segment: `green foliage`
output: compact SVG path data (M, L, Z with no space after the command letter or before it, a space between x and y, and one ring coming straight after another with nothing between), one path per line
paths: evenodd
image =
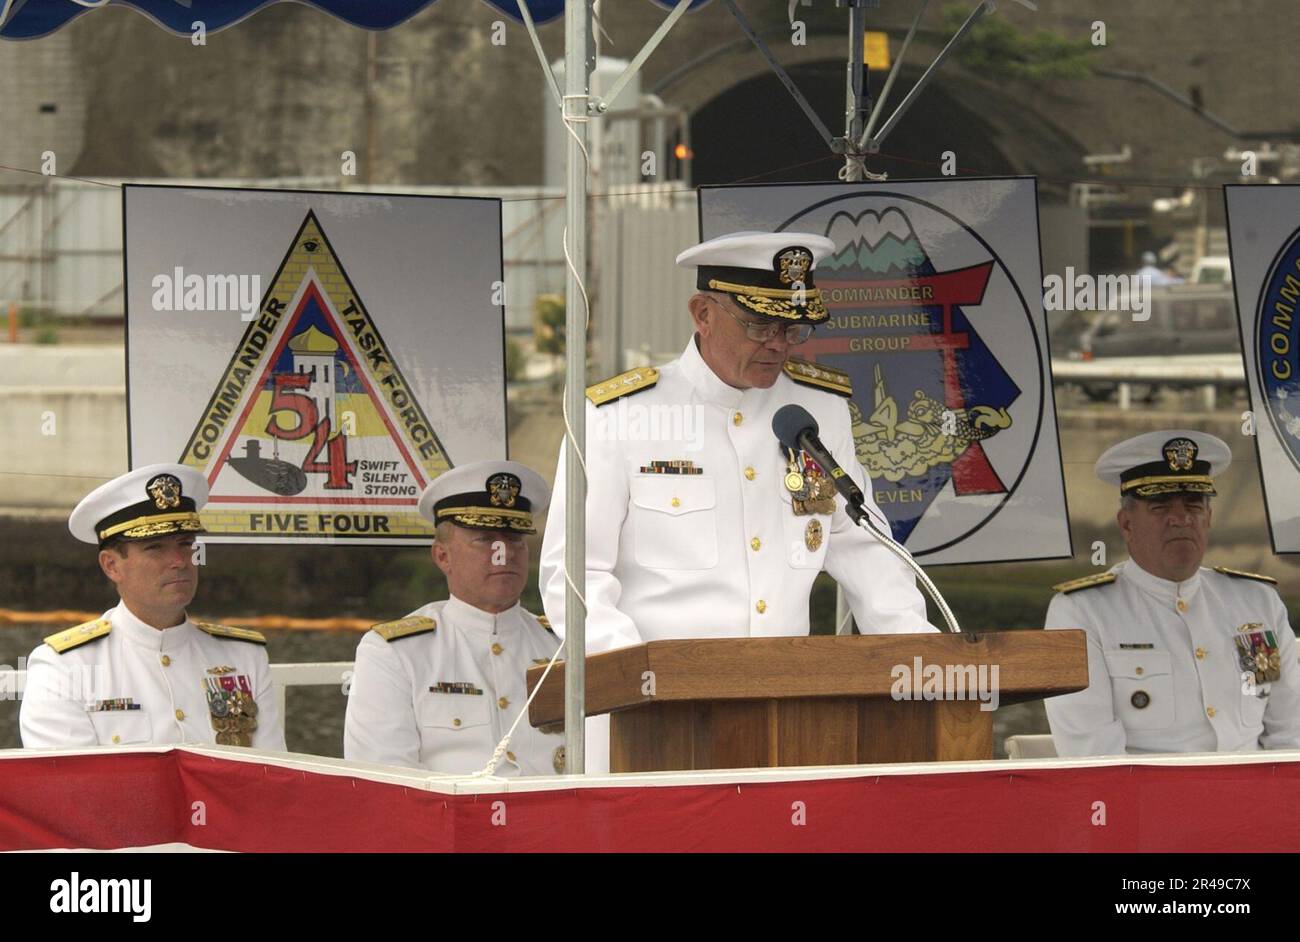
M39 329L34 338L34 342L38 344L51 345L59 344L59 335L57 330L51 326L46 326Z
M522 345L516 340L512 338L507 338L505 348L505 367L507 382L516 382L522 378L526 359Z
M564 298L556 294L541 294L534 300L536 348L539 353L545 353L563 357L565 350L565 337L566 311Z
M995 14L980 19L956 48L956 57L963 67L985 78L1048 79L1082 79L1091 74L1090 55L1096 51L1090 37L1080 40L1072 40L1050 30L1038 30L1032 33L1023 33L1004 17ZM945 6L943 12L944 27L949 36L956 31L970 14L970 5L953 3Z

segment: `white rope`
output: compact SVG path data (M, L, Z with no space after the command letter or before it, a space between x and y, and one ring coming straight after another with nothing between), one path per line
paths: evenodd
M887 180L889 174L885 173L876 174L868 170L865 165L865 159L864 155L845 154L846 163L838 170L838 178L843 181L848 181L854 178L867 181L880 182ZM850 174L850 164L856 171L856 176Z
M552 656L536 685L505 735L497 745L485 767L471 775L475 778L494 776L497 767L506 753L516 730L527 713L534 699L566 645L563 641ZM563 245L566 267L573 276L582 299L584 328L583 335L576 340L585 346L586 332L590 318L590 305L583 277L573 263L569 245L568 225L563 230ZM584 157L584 173L590 162L590 156L584 143L573 129L573 124L590 122L589 115L568 115L568 102L572 100L589 101L589 95L571 95L562 97L561 109L566 131L577 143ZM584 482L587 478L587 468L584 456L578 448L567 407L569 382L566 370L562 407L566 441L570 450L578 456ZM577 589L566 564L563 571L566 585L573 590L585 614L588 608L584 597ZM575 342L576 338L566 336L566 345Z
M496 747L484 768L472 774L473 778L489 777L495 774L496 768L507 751L512 738L520 722L528 712L531 704L545 681L560 654L565 649L565 644L561 642L552 656L536 685L506 734Z

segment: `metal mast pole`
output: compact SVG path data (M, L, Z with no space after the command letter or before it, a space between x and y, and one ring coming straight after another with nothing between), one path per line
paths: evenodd
M864 169L855 152L862 137L869 105L866 95L866 74L864 66L864 51L866 20L866 0L849 0L849 50L846 81L846 110L845 133L846 161L842 178L850 183L864 180Z
M575 774L585 772L585 635L586 613L581 597L585 595L585 507L587 490L583 462L585 449L586 330L588 315L584 283L586 268L587 129L590 69L594 66L591 43L592 27L591 0L565 0L565 78L564 113L567 127L566 250L569 265L566 282L566 373L565 406L569 428L565 472L566 477L565 564L569 582L566 588L565 625L565 723L566 773Z

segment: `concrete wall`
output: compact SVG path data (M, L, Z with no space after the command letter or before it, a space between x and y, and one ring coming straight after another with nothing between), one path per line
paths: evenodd
M41 510L70 510L85 494L103 482L127 470L125 394L123 388L65 387L5 387L0 387L0 464L0 512L19 513Z
M539 67L523 27L507 20L506 46L491 45L492 23L501 16L485 3L434 3L395 30L373 36L304 6L277 3L199 47L163 32L132 10L112 6L79 19L52 38L7 45L0 64L6 95L0 114L2 163L35 168L40 151L51 146L75 158L60 163L61 173L176 176L277 176L338 173L341 150L372 158L375 183L535 184L541 181L542 98ZM1049 28L1075 40L1088 40L1095 20L1107 24L1107 46L1094 57L1098 66L1147 72L1183 93L1198 88L1206 108L1247 130L1294 126L1294 108L1287 94L1267 94L1271 75L1289 61L1300 27L1277 0L1187 3L1183 0L1095 0L1084 7L1061 0L1044 0L1036 14L1013 3L1000 4L997 14L1027 32ZM1134 175L1188 177L1191 156L1221 154L1229 137L1146 89L1101 78L1036 83L987 77L949 61L938 76L935 88L983 116L1011 164L1021 172L1068 166L1080 177L1075 149L1109 153L1131 145ZM641 87L692 111L766 69L722 4L714 3L684 19L646 64ZM771 0L745 0L740 4L759 28L777 29L774 47L782 62L843 61L845 12L825 3L800 12L811 24L808 46L793 47L779 35L788 4ZM604 4L602 53L629 58L666 16L662 7L640 0ZM895 55L915 11L914 3L890 3L868 13L869 28L888 30ZM931 4L909 60L919 67L945 41L940 4ZM562 54L563 26L558 22L540 28L546 53L552 60ZM768 101L749 102L755 134L744 146L762 146ZM924 98L911 120L942 124L943 115L926 111ZM372 51L376 77L370 99L366 94L366 72ZM843 122L839 108L823 116L833 128ZM44 101L58 105L55 116L38 114ZM780 132L812 136L801 125Z

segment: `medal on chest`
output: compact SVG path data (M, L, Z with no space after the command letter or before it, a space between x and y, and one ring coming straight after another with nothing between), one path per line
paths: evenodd
M833 514L835 489L832 481L805 452L787 449L787 467L784 484L792 499L792 506L794 515Z
M1234 638L1238 654L1240 668L1244 674L1252 675L1256 685L1274 682L1280 680L1280 668L1281 664L1280 649L1273 631L1265 629L1263 623L1248 623L1237 627Z
M250 680L247 675L222 675L205 678L206 695L212 727L216 732L216 743L225 745L252 746L252 733L257 729L258 706L253 696Z

